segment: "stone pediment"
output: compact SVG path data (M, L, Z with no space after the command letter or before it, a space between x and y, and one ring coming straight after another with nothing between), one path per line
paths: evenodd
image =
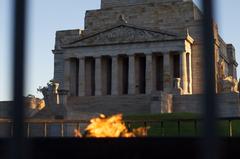
M133 26L125 25L121 25L114 27L88 36L87 36L75 41L68 44L64 46L65 48L72 47L92 46L99 45L121 44L132 43L147 42L160 41L176 39L177 37L176 35L169 33L161 31L156 31L148 29L141 28Z

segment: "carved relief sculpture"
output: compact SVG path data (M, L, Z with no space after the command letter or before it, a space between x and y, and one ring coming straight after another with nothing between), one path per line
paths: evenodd
M183 93L183 89L181 87L181 79L179 78L175 78L174 81L174 86L173 93L176 94L182 95Z

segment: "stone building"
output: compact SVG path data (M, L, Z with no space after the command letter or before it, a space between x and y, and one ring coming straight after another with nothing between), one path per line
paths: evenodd
M83 30L77 29L73 30L57 31L56 36L55 47L53 51L54 57L54 80L60 84L60 89L69 91L67 105L68 113L72 115L77 112L96 112L109 114L122 112L127 114L173 112L201 112L201 100L203 88L203 82L202 71L204 64L202 54L202 14L199 8L190 0L101 0L101 8L96 10L91 10L86 12L85 21L85 27ZM214 24L215 52L216 70L215 74L216 78L216 91L221 102L221 114L227 116L239 114L239 99L236 87L237 76L236 72L237 64L235 57L235 50L233 45L225 43L218 33L218 29L217 24ZM225 79L231 77L229 81Z
M202 14L198 7L190 0L101 0L101 9L88 11L86 13L84 30L77 29L73 30L57 31L54 52L54 79L45 87L38 89L43 93L46 105L43 109L27 106L26 117L39 120L58 119L83 119L87 120L101 113L110 114L122 113L127 114L138 114L184 112L201 113L202 103L203 84L202 69L204 65L202 49ZM240 116L239 90L240 86L237 81L236 69L238 65L235 56L234 45L225 43L218 33L217 24L214 24L215 54L215 62L216 91L219 104L219 115L226 117ZM42 132L54 136L63 135L55 133L63 128L56 125L48 126L48 132L42 125L31 125L31 136L43 136ZM0 102L0 117L9 119L13 102ZM1 125L0 136L7 136L12 127L8 125ZM67 125L67 134L72 136L73 126ZM35 102L29 100L30 104Z

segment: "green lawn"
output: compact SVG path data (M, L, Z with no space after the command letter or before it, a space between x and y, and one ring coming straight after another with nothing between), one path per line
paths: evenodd
M201 116L197 114L187 113L171 113L173 114L169 114L147 115L136 115L124 116L124 120L126 121L162 121L162 125L161 127L161 122L157 122L147 123L147 124L150 128L148 132L148 136L158 137L161 136L169 137L178 136L198 136L201 132L201 125L202 123L198 121L196 124L194 121L181 121L180 124L180 129L178 129L178 122L176 121L170 121L168 120L181 119L197 119ZM218 124L218 132L220 136L228 136L229 134L229 122L227 121L219 121ZM232 121L232 136L240 136L240 120L236 121ZM141 123L133 123L127 124L130 129L144 126L144 122L139 122Z

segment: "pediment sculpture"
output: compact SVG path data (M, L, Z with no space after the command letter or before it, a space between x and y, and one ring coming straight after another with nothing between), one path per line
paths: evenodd
M183 93L183 89L181 87L181 78L174 78L174 83L173 94L182 95Z
M231 76L228 76L226 77L220 81L220 92L223 93L228 93L232 92L239 93L238 86L238 81Z
M59 83L55 82L56 81L51 80L47 85L46 87L39 87L38 91L42 93L44 97L44 100L46 104L46 109L49 109L52 114L56 117L56 116L60 116L63 117L65 115L66 111L65 105L62 103L60 103L59 94ZM65 97L60 97L63 98Z
M139 42L143 42L156 41L173 39L177 38L177 36L173 34L168 33L159 31L155 31L136 27L134 26L130 26L127 24L121 24L121 25L114 27L98 33L91 35L88 36L76 41L72 42L71 43L64 46L65 47L72 47L87 46L98 45L115 44L128 43Z

